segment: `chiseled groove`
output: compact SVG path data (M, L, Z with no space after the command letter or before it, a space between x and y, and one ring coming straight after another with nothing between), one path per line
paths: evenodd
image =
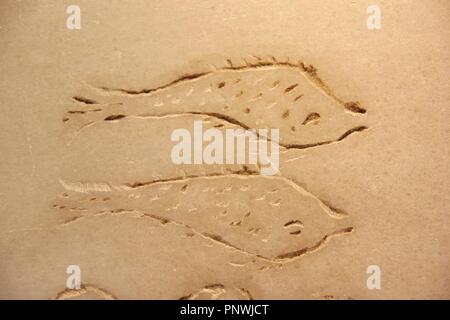
M193 112L172 113L168 113L157 115L144 115L129 116L122 114L111 115L105 118L104 121L119 120L127 118L148 118L159 119L174 116L180 116L195 115L212 117L230 124L238 126L245 130L252 130L252 128L240 121L232 117L220 113L208 112L201 112L191 111ZM360 132L367 130L368 126L358 126L348 130L336 139L306 144L295 144L277 143L265 136L258 133L257 129L253 129L258 139L264 139L269 142L277 144L280 148L288 150L291 149L307 149L339 142L343 140L353 133ZM79 134L82 129L89 127L100 122L95 122L89 123L78 130L77 135Z
M121 213L132 213L140 215L140 217L145 217L156 221L164 225L167 224L171 224L176 226L185 228L200 237L224 247L266 262L274 264L282 264L291 262L311 252L318 250L326 244L330 238L353 232L354 228L352 227L347 227L336 231L326 235L311 247L306 247L301 249L280 254L272 258L243 249L227 241L220 235L200 231L187 224L168 218L162 216L133 209L120 209ZM114 209L107 212L103 211L98 213L97 215L114 214Z
M244 288L238 288L238 289L241 293L241 294L245 296L250 300L254 300L254 298L250 291L248 289Z
M128 183L124 184L124 188L138 188L156 184L175 182L179 182L188 181L193 179L210 178L218 178L234 176L238 175L241 176L260 176L259 172L250 169L246 167L241 170L233 171L230 173L225 174L221 173L212 173L204 175L190 175L171 178L165 179L159 179L141 182Z
M315 200L319 205L330 217L337 218L342 218L347 216L347 213L340 209L335 208L319 198L292 179L281 175L267 176L261 175L257 172L246 168L243 170L225 174L218 173L196 176L195 175L178 177L167 179L161 179L149 181L129 183L124 184L122 188L128 189L131 188L138 188L158 184L177 182L185 182L196 179L215 179L219 178L230 177L239 179L254 178L258 177L259 178L273 180L281 180L291 186L296 191L300 193L301 195L309 197Z
M239 179L243 179L258 178L272 180L280 180L286 183L299 193L304 196L311 198L316 201L321 208L331 217L336 218L343 218L347 216L345 212L332 206L327 202L322 200L309 191L294 180L281 175L267 176L259 174L259 172L252 170L245 166L244 165L243 169L224 174L225 173L213 173L202 175L183 176L165 179L160 179L130 183L126 183L120 186L109 186L108 191L125 189L125 190L145 187L153 185L180 182L186 182L191 180L210 179L216 179L228 177ZM78 192L84 192L89 189L83 187L84 185L89 186L105 185L101 183L86 182L88 183L78 182L68 182L60 179L60 182L63 187L68 190Z
M339 142L343 140L353 133L360 132L367 130L369 128L366 126L357 126L346 131L337 139L307 144L293 144L277 143L273 141L268 137L266 137L258 133L258 131L253 129L256 135L260 139L265 139L269 142L275 143L279 145L279 147L286 149L306 149ZM240 127L245 130L252 130L252 128L240 121L234 118L220 113L206 112L185 112L183 113L177 113L171 115L184 115L182 114L191 115L200 115L212 117L223 121ZM161 116L167 116L172 114L166 114Z
M84 218L84 216L82 215L77 215L79 216L75 216L66 220L60 225L65 226L66 226L75 222L79 220Z
M80 285L80 289L70 289L66 288L66 289L60 292L59 291L54 299L55 300L61 300L78 297L89 292L92 292L102 297L103 299L108 300L118 300L116 296L104 289L90 284Z
M207 285L200 289L196 291L181 297L179 300L191 300L195 299L203 293L208 293L212 295L213 299L217 298L220 295L226 292L227 288L224 284L220 283L215 283L213 284ZM230 289L233 289L240 293L241 295L249 300L254 300L254 299L252 295L248 289L244 288L233 287Z
M227 290L226 289L224 285L220 283L216 283L214 284L206 285L206 286L202 288L197 291L181 297L179 300L191 300L196 298L202 293L210 293L214 298L223 293Z
M232 63L227 66L203 72L190 74L186 74L164 85L152 88L137 90L119 88L97 87L93 88L108 93L117 93L128 96L134 96L145 95L149 96L160 91L169 89L174 86L193 81L206 77L218 72L242 71L268 69L269 70L283 67L297 70L313 85L326 96L336 101L347 110L354 113L363 113L367 112L356 103L354 102L347 103L338 98L331 90L317 75L317 70L312 66L307 66L302 62L295 63L286 61L277 61L274 57L271 61L259 61L256 63L250 63L246 61L246 65L234 66Z
M73 100L80 103L90 105L94 104L98 104L97 101L87 98L80 96L76 96L72 97Z
M200 233L194 229L190 228L191 231L206 239L208 239L213 242L220 244L227 248L232 249L261 260L267 262L274 264L282 264L291 262L299 258L308 253L318 250L326 244L329 239L335 236L343 235L349 233L353 232L353 227L348 227L326 235L315 244L312 246L289 252L278 255L273 258L268 257L245 250L234 245L225 240L219 235L212 234L206 233Z
M291 261L300 257L308 253L313 252L320 249L331 238L335 236L343 235L354 231L354 227L348 227L341 229L326 235L314 245L310 247L304 248L299 250L286 253L276 256L273 260L280 262L286 262Z
M279 145L287 149L305 149L336 143L342 141L353 133L362 132L368 129L368 127L366 126L359 126L352 128L343 133L339 138L332 140L324 141L315 143L307 144L281 144Z
M152 88L137 90L119 88L99 87L93 87L95 89L110 93L117 93L129 96L136 96L141 95L148 96L160 91L168 89L174 86L193 81L212 75L218 72L259 70L263 69L267 70L276 69L281 67L299 70L303 74L315 75L315 72L311 72L311 70L302 63L282 62L274 61L270 62L246 63L245 65L237 66L227 66L203 72L190 74L186 74L178 78L163 85Z
M167 89L174 86L178 84L184 83L204 77L213 74L213 71L206 72L198 73L184 75L164 85L148 89L134 90L119 88L97 87L97 89L107 92L114 92L121 93L125 95L149 95L153 93Z

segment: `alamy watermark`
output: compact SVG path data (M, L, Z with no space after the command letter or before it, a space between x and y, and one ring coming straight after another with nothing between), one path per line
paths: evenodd
M74 289L79 290L81 287L81 270L79 266L77 265L69 265L66 270L66 272L69 276L67 278L66 283L66 287L69 289Z
M369 14L369 16L367 20L367 28L370 30L380 30L381 28L381 10L379 6L377 5L369 5L367 9L367 14Z
M367 278L366 284L368 289L371 290L377 289L381 289L381 270L379 266L377 265L369 265L367 269L367 274L371 275Z
M81 29L81 11L79 6L77 5L71 5L67 7L66 12L69 16L67 18L66 23L66 27L70 30L79 29L77 30Z
M193 130L193 137L189 130L183 128L175 129L171 135L171 140L178 143L172 148L171 157L172 162L176 164L251 164L258 165L262 175L273 175L279 172L279 129L251 129L247 130L241 129L224 129L225 133L217 128L210 128L204 131L202 121L194 121Z

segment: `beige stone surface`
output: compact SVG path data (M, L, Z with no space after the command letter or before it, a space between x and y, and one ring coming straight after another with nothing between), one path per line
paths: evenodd
M237 1L75 1L81 8L81 30L68 30L66 25L68 1L29 1L0 2L0 149L2 155L0 189L0 299L8 299L350 299L450 299L449 252L449 187L450 3L446 1ZM261 175L257 165L221 164L175 165L171 159L171 133L179 127L192 131L194 121L202 120L205 128L227 129L272 128L280 129L280 171L274 176ZM77 264L81 269L82 289L75 291L66 289L66 267ZM367 7L372 3L381 7L381 30L367 30ZM368 265L378 265L381 270L381 290L369 290L366 285Z

